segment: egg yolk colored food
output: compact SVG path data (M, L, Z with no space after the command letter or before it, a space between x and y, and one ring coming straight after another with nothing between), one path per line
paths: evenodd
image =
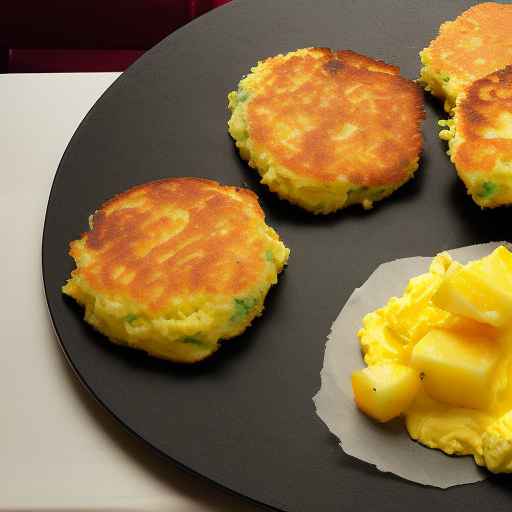
M439 449L450 455L472 455L478 465L485 466L492 472L512 472L512 253L502 245L488 256L464 265L457 263L445 252L434 257L428 272L411 279L402 297L392 297L385 306L366 315L358 335L367 367L352 374L352 386L356 404L364 413L382 423L403 414L410 437L430 448Z

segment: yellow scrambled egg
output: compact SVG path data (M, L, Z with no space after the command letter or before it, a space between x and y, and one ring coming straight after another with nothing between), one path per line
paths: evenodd
M463 266L452 260L447 253L441 253L433 259L429 272L411 279L403 295L391 298L385 306L364 316L362 328L358 334L367 367L353 373L352 380L355 401L360 409L378 421L386 421L400 415L405 416L407 430L412 438L427 446L455 455L473 455L475 462L494 472L512 472L512 254L504 247L500 247L488 256Z

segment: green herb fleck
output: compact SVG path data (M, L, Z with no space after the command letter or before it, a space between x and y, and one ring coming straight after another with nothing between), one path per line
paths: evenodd
M242 142L248 139L249 135L248 131L244 129L237 134L237 140Z
M271 250L267 250L265 253L265 257L266 261L272 262L274 261L273 254Z
M495 194L498 188L497 184L493 182L487 181L482 184L480 192L476 195L481 198L488 198Z
M237 98L239 102L243 102L247 100L249 96L249 94L246 90L242 89L239 89L237 93Z
M373 199L379 199L385 194L386 190L386 188L378 188L374 190L371 195Z
M450 77L449 76L445 76L443 77L442 78L443 82L448 83L450 81Z
M130 325L134 323L133 322L139 318L138 315L133 314L129 314L124 317L124 321L128 322Z
M211 348L210 344L206 342L193 337L185 337L182 341L187 344L193 345L199 348Z
M374 387L371 389L375 392L376 392L376 388Z
M252 297L250 297L243 299L234 299L234 307L235 311L233 315L230 320L234 322L237 322L243 319L257 303L256 299Z
M355 194L359 193L364 192L369 188L365 186L361 186L359 187L355 187L350 189L348 192L349 196L351 194Z

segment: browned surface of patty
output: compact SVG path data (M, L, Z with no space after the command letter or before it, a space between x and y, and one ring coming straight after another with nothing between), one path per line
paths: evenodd
M482 3L467 10L452 22L447 22L441 26L439 35L432 42L429 47L430 65L435 70L439 70L448 75L469 83L505 66L512 64L512 4Z
M355 184L369 187L399 183L409 177L411 163L415 162L421 150L422 140L420 125L424 116L422 92L414 83L398 75L398 68L349 51L333 51L321 48L311 50L315 55L305 54L284 58L280 56L267 59L255 93L247 107L249 133L254 142L271 153L278 163L298 174L325 183L344 178ZM291 133L292 139L286 138Z
M457 148L455 155L455 162L459 170L467 171L490 172L494 170L498 159L512 163L512 66L509 66L472 83L466 90L457 107L456 115L457 121L457 132L464 140Z
M84 233L81 240L70 243L70 256L83 259L84 253L92 259L77 270L97 293L106 293L113 298L117 295L128 298L155 311L163 309L171 298L193 293L226 294L237 294L259 282L264 261L262 255L264 244L261 233L264 216L255 194L248 190L223 186L208 179L180 178L157 181L138 186L118 195L104 204L93 216L91 231Z

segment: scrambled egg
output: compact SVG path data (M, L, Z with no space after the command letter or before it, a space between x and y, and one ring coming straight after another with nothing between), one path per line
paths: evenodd
M434 257L428 273L411 279L402 297L390 299L386 306L366 315L363 320L363 327L358 334L367 367L352 374L352 385L356 403L361 410L378 421L387 421L403 413L410 437L430 448L439 449L450 455L472 455L478 465L485 466L492 472L512 472L512 254L503 245L486 257L463 266L456 262L445 252Z

